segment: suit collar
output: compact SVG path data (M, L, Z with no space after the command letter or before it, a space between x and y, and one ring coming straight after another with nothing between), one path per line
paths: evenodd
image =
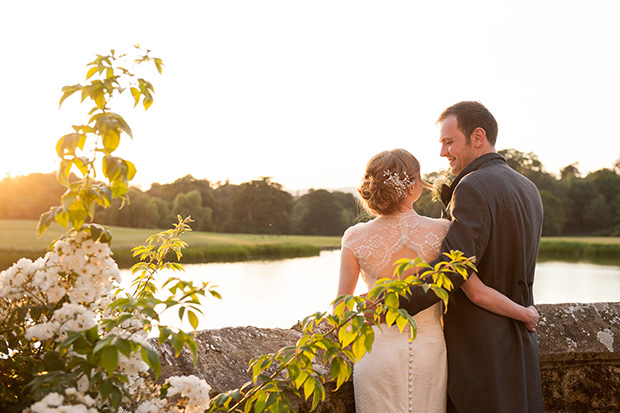
M506 163L505 158L499 154L494 152L492 153L485 154L477 158L464 168L455 179L450 186L442 185L441 196L442 201L446 207L449 205L455 188L463 177L476 170L498 163Z

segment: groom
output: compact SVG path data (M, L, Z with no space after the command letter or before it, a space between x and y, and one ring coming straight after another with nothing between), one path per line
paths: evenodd
M498 125L492 114L479 102L464 101L447 108L440 116L437 122L440 127L441 156L449 159L451 173L457 176L453 183L442 192L442 199L448 208L452 221L447 235L442 245L442 252L459 249L468 257L475 256L479 278L487 285L497 290L523 306L533 305L532 286L542 227L543 211L540 196L535 184L506 165L505 159L495 151ZM543 405L537 341L537 335L527 330L523 323L491 313L473 304L460 288L465 281L459 274L449 274L456 288L450 294L448 310L444 317L444 329L448 352L448 412L543 412ZM401 306L413 315L439 300L434 294L425 294L421 288L415 288Z

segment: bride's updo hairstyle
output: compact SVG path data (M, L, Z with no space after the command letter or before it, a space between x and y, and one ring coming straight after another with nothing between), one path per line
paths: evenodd
M416 158L405 149L396 149L381 152L369 159L364 177L358 191L363 201L365 208L375 215L390 215L398 210L402 199L406 197L406 190L414 183L416 179L420 179L420 165Z

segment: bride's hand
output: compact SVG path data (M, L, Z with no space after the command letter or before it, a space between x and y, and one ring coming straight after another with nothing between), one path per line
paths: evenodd
M539 314L534 306L530 306L526 308L526 309L528 317L524 322L526 329L532 332L534 332L536 329L538 322L539 318Z

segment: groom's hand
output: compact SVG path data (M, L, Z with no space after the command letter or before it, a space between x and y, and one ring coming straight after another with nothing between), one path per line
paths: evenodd
M535 333L539 318L539 315L537 311L534 306L530 306L525 309L529 311L529 319L525 321L524 322L526 329Z

